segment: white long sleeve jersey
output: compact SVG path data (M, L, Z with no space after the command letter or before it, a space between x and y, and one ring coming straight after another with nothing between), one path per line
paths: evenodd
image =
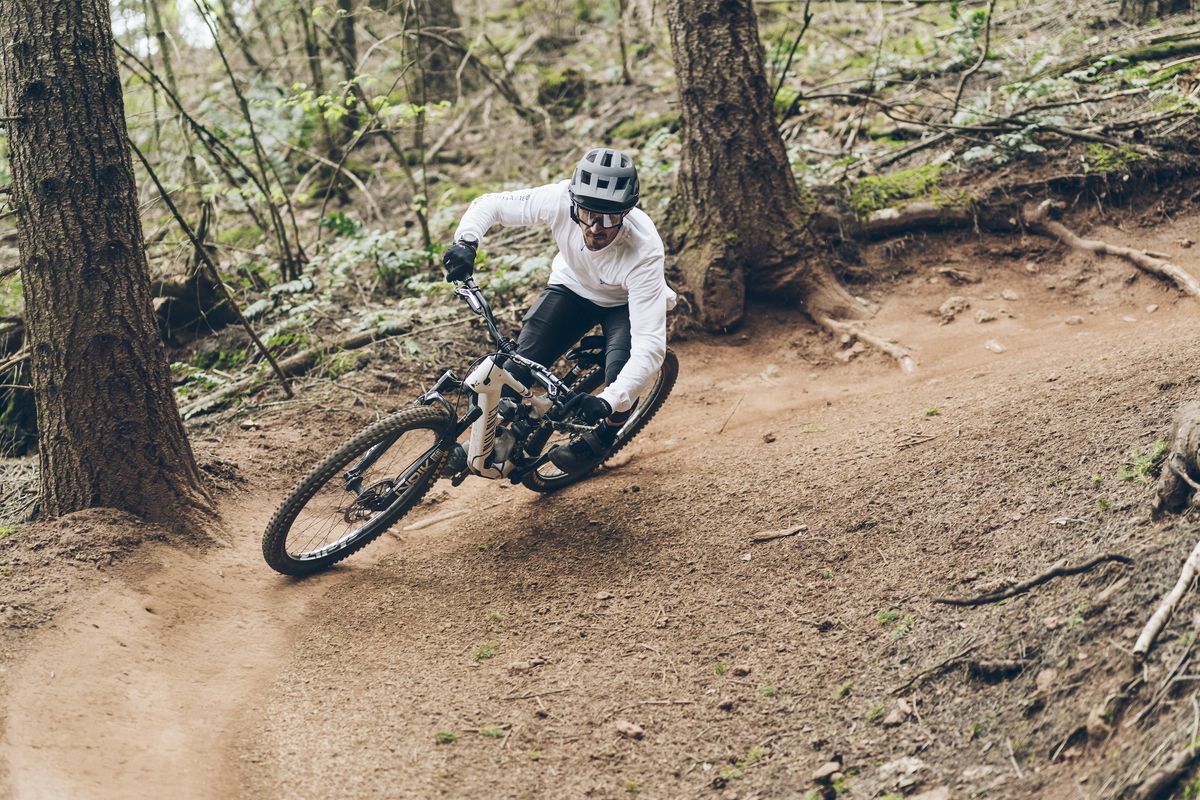
M482 243L488 230L497 223L507 226L549 224L559 249L552 263L549 285L560 284L583 298L604 307L629 306L631 329L631 354L616 380L599 394L617 411L627 410L662 365L666 350L666 312L675 305L676 296L664 279L664 246L651 219L637 207L626 216L620 232L609 245L597 251L587 250L580 227L572 221L570 214L569 181L518 191L484 194L472 202L455 232L456 241L468 234Z

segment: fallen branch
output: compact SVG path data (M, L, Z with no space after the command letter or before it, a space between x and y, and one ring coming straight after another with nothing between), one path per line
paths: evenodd
M751 544L767 542L783 538L791 537L808 530L808 525L802 524L791 528L759 532L751 536L750 540Z
M1178 266L1168 261L1148 255L1142 251L1093 239L1083 239L1060 223L1049 218L1051 210L1061 205L1052 200L1045 200L1032 211L1027 211L1024 216L1027 226L1033 231L1057 238L1071 247L1100 255L1113 255L1123 258L1146 272L1170 279L1187 294L1200 298L1200 281Z
M411 336L466 322L473 317L466 317L412 331L385 331L376 329L348 334L329 343L308 349L279 362L278 367L286 377L294 377L304 374L316 364L322 356L339 351L359 349L379 341L399 336ZM267 382L267 378L259 373L226 386L207 396L199 399L183 409L182 416L187 419L220 406L237 395L254 391Z
M838 334L848 334L856 337L867 344L894 358L898 363L902 371L909 373L915 372L916 366L916 361L906 349L899 345L869 332L860 322L835 320L822 315L816 315L815 320L821 325Z
M1055 563L1050 569L1033 578L1006 589L971 598L935 598L933 602L941 604L960 606L975 606L987 604L1012 597L1026 592L1054 578L1079 574L1090 570L1100 564L1112 561L1131 565L1134 559L1121 554L1107 553L1095 557L1080 565L1072 567L1065 566L1065 559Z
M1142 661L1148 653L1154 642L1181 599L1195 580L1197 568L1200 564L1200 542L1198 542L1185 562L1175 585L1163 599L1144 627L1133 648L1134 658Z

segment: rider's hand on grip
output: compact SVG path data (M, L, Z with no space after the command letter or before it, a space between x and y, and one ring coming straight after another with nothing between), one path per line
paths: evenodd
M588 424L595 424L608 417L614 412L609 403L600 397L585 393L580 393L570 400L564 408L567 416L574 414L581 418Z
M459 241L446 250L443 257L443 264L446 270L446 280L451 281L462 281L472 275L476 256L476 248L468 243Z

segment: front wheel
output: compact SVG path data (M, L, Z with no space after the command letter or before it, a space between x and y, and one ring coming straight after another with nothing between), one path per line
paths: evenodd
M613 445L606 456L589 470L574 474L564 473L548 460L524 478L522 482L524 486L538 492L547 493L555 491L585 478L595 469L622 450L649 422L666 401L678 377L679 362L673 351L668 348L657 377L647 390L642 393L632 413L619 430ZM586 375L576 389L589 392L597 391L602 387L603 373L601 369Z
M448 411L436 407L418 406L406 408L366 427L315 466L287 495L268 525L263 537L263 555L269 566L284 575L303 576L324 570L370 543L413 507L435 482L450 451L445 436L450 424Z

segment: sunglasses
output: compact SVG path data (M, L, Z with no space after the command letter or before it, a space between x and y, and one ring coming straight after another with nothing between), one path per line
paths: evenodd
M598 213L572 204L571 211L571 218L576 222L589 228L598 224L601 228L614 228L620 226L629 211L614 214Z

